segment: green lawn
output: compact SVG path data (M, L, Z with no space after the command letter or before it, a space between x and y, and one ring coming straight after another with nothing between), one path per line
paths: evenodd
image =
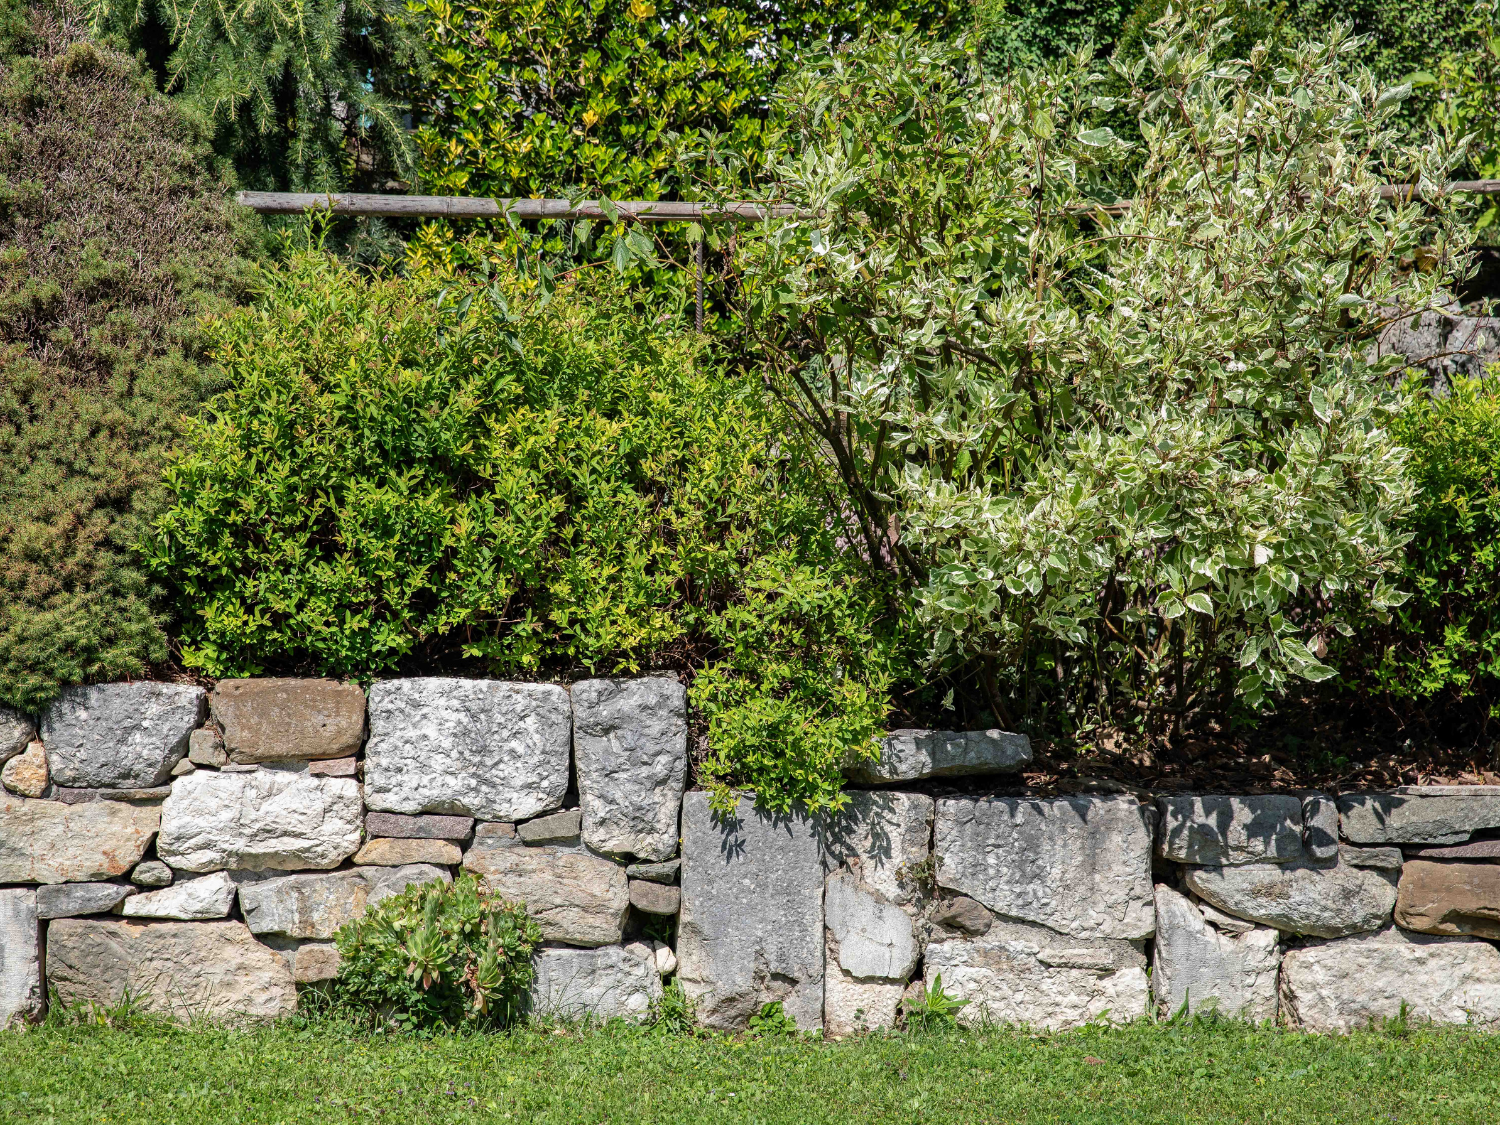
M331 1025L287 1026L258 1032L64 1027L0 1034L0 1120L6 1123L381 1122L715 1122L1175 1122L1500 1122L1500 1037L1454 1030L1323 1038L1200 1021L1035 1036L1019 1031L908 1035L836 1042L687 1037L604 1031L417 1038L361 1035Z

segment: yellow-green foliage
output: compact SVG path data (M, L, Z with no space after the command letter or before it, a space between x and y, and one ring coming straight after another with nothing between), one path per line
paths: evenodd
M842 556L819 470L782 437L785 427L758 388L707 361L702 336L680 330L608 273L588 273L543 299L512 276L368 278L313 252L265 275L264 299L215 326L216 354L230 382L166 475L176 503L157 522L148 562L179 594L185 662L219 676L290 667L364 676L408 666L470 662L500 673L703 668L694 699L711 728L713 781L756 785L773 801L837 801L838 768L849 753L865 750L885 711L893 650L877 629L886 603L882 590Z

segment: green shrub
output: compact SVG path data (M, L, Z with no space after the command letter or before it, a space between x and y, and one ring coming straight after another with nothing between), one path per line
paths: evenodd
M205 173L203 137L170 101L156 94L134 60L91 43L82 17L69 5L0 6L0 364L0 700L29 711L42 708L64 684L134 675L169 654L161 619L132 546L162 502L161 467L182 411L195 408L206 386L198 318L242 290L245 221L232 215L221 184Z
M336 1003L398 1021L410 1029L467 1026L505 1027L525 1008L533 975L531 955L541 940L540 927L527 915L524 904L508 902L481 889L474 875L466 872L451 884L436 880L407 890L372 907L363 918L345 924L335 938L341 961L331 992Z
M356 677L436 662L531 674L702 668L694 693L714 745L706 776L720 786L751 783L770 801L837 802L839 765L866 749L884 713L897 650L884 621L887 592L839 551L845 529L830 513L820 469L791 442L759 387L705 361L705 338L673 329L668 315L601 270L539 297L513 276L368 278L313 252L265 275L263 301L215 326L216 353L230 381L166 474L174 499L146 548L152 570L176 589L183 618L183 660L218 676L294 667Z

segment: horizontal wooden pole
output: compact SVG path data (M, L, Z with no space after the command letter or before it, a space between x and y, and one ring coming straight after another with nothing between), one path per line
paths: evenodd
M329 210L340 215L433 218L499 218L508 213L518 219L602 219L607 216L596 201L571 202L565 199L498 199L474 197L396 195L333 193L238 192L237 201L263 214L301 214L309 210ZM648 223L739 220L758 221L766 215L764 205L746 202L732 202L721 205L668 201L621 201L614 204L617 212ZM796 212L791 205L773 205L770 209L772 217L788 217Z

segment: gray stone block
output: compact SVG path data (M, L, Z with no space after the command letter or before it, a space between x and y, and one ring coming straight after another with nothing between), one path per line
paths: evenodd
M43 1014L45 999L41 967L42 952L37 904L37 892L30 888L0 888L0 1032L16 1023L35 1021Z
M824 903L826 925L837 954L837 964L852 977L861 979L880 978L905 983L917 963L920 951L911 919L896 905L845 870L833 874L827 880Z
M435 881L452 882L447 871L435 866L414 865L403 867L369 867L328 873L292 875L242 883L239 887L241 909L250 932L260 935L272 934L297 939L331 940L345 923L363 916L366 909L413 886Z
M676 884L681 864L680 858L656 863L638 863L627 866L626 871L628 877L632 879L640 879L663 884Z
M1148 986L1145 958L1133 942L1063 936L1043 926L998 922L982 937L942 936L929 943L924 958L924 986L931 989L940 975L944 993L969 1003L956 1014L961 1025L1022 1024L1053 1030L1079 1027L1106 1014L1110 1022L1125 1023L1147 1014Z
M1161 817L1157 854L1168 860L1180 863L1226 865L1287 861L1302 856L1302 802L1295 796L1279 795L1245 797L1210 795L1158 797L1157 804Z
M196 1018L235 1024L259 1022L290 1016L296 1009L296 990L292 974L281 955L256 941L244 924L237 922L136 922L125 920L62 919L48 924L47 978L65 1003L116 1008L128 993L141 1009L184 1022Z
M469 817L428 815L416 816L371 811L365 818L366 835L371 838L380 837L467 841L473 833L475 822Z
M439 678L388 680L371 686L368 704L370 731L365 760L365 801L371 810L407 813L445 813L505 822L526 819L560 807L568 786L571 751L571 706L567 690L556 685Z
M1281 1010L1284 1022L1305 1032L1345 1034L1404 1017L1414 1024L1432 1023L1493 1027L1500 1023L1500 950L1481 940L1411 934L1392 926L1378 933L1333 941L1317 942L1285 952L1280 977Z
M1454 786L1404 787L1388 792L1343 795L1338 802L1343 836L1354 844L1418 844L1449 845L1465 843L1474 831L1500 827L1500 786Z
M1303 837L1303 853L1309 859L1315 861L1333 860L1339 854L1339 817L1336 799L1325 795L1305 796L1302 803Z
M852 791L845 809L821 821L824 845L831 863L848 866L866 884L894 903L907 907L911 913L919 909L926 892L921 877L930 855L935 803L927 795L885 791Z
M356 851L362 839L363 810L358 784L351 779L313 777L306 773L260 769L252 773L200 772L178 779L161 809L161 831L157 846L158 855L174 869L196 872L223 870L292 870L333 868Z
M531 996L532 1013L541 1018L604 1021L617 1018L640 1023L649 1016L652 1005L661 999L663 991L652 947L640 941L624 945L610 945L592 949L542 948L533 955L535 975Z
M1263 864L1234 867L1201 867L1187 869L1185 883L1194 893L1224 912L1288 933L1327 938L1340 937L1379 929L1390 920L1396 897L1395 885L1379 873L1338 862L1332 864L1297 861L1281 865Z
M1456 860L1500 860L1500 839L1483 839L1461 844L1445 846L1410 846L1400 849L1409 858ZM1368 849L1384 851L1393 849Z
M209 875L180 881L166 888L136 895L126 900L119 912L126 917L166 920L191 920L206 921L227 917L234 900L236 888L227 873L221 871Z
M879 784L935 777L974 775L1017 771L1033 759L1028 736L997 730L960 732L899 729L883 738L878 758L854 762L844 771L853 781L868 784Z
M211 714L223 733L224 746L231 760L240 764L287 760L334 759L354 756L362 741L365 722L365 695L359 685L322 679L265 677L221 680L210 697Z
M1209 1009L1222 1015L1257 1022L1274 1020L1278 1009L1277 980L1281 955L1277 930L1251 926L1237 932L1220 932L1192 901L1163 885L1155 886L1157 929L1153 955L1152 990L1163 1015L1175 1015L1186 1002L1191 1013Z
M190 733L202 723L206 693L195 685L137 682L67 687L46 711L41 724L41 738L46 747L54 783L65 786L91 788L141 788L164 785L170 778L172 769L187 751Z
M187 760L196 767L219 769L227 764L229 760L218 731L212 728L201 728L190 733Z
M582 813L582 839L591 848L611 855L632 855L648 861L665 860L677 852L679 811L687 774L686 690L675 678L649 677L634 679L594 679L575 684L572 689L574 716L574 751Z
M0 765L23 752L36 735L35 727L30 717L7 706L0 705Z
M631 880L629 884L629 898L632 906L645 913L662 916L676 915L680 907L680 888L646 880Z
M559 812L516 825L516 834L523 843L529 845L564 845L577 843L581 835L582 813L578 808Z
M32 800L0 794L0 883L56 883L107 880L126 874L140 859L158 828L161 814L159 806L104 802L69 805L56 801Z
M937 802L935 830L938 885L974 898L999 916L1043 924L1058 932L1081 937L1141 939L1155 932L1151 869L1151 841L1145 811L1132 797L1116 797L943 799Z
M1394 847L1363 848L1350 845L1340 845L1338 854L1342 862L1350 866L1397 872L1401 871L1404 862L1402 850Z
M961 895L937 904L931 914L931 921L936 925L970 936L980 936L988 932L994 921L994 917L983 905L971 898Z
M36 905L38 917L43 920L113 912L127 897L137 893L136 888L115 883L67 883L40 886L37 890Z
M607 945L620 942L630 897L624 868L600 857L548 847L515 847L478 838L465 854L462 866L476 873L486 888L508 900L522 902L541 928L543 940L587 947Z
M783 816L756 809L749 798L740 798L733 813L723 819L711 813L706 792L688 792L683 805L682 911L679 918L678 977L702 1024L723 1030L742 1030L765 1003L780 1001L786 1014L805 1030L820 1028L823 997L824 920L823 909L824 859L815 824L801 812Z
M166 864L153 860L139 863L131 874L131 882L139 886L156 887L165 887L172 883L174 876L172 871Z
M829 932L825 954L824 1000L823 1018L825 1035L836 1037L895 1027L900 1004L907 985L905 981L880 978L858 978L841 967L839 960L839 946Z

